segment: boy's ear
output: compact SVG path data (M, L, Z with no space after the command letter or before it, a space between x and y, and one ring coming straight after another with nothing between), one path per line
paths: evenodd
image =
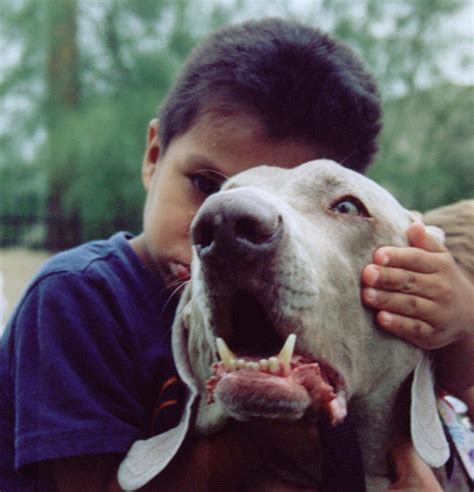
M159 135L159 120L155 118L156 119L151 120L148 126L146 146L142 164L142 180L146 190L148 189L151 179L155 171L160 152Z

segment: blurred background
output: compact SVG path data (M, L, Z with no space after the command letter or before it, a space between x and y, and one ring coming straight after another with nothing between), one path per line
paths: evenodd
M254 0L0 0L0 324L4 321L37 265L53 252L94 238L105 238L117 230L140 231L144 194L139 176L147 123L154 115L189 51L204 34L224 24L268 15L296 19L328 31L350 44L366 61L377 77L384 102L384 130L380 140L380 152L368 175L389 189L405 206L422 211L474 196L474 0Z

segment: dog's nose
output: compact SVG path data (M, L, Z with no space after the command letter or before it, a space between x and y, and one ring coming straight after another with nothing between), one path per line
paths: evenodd
M282 225L282 219L278 212L273 205L260 197L253 190L239 189L213 195L206 200L196 216L191 227L191 238L200 257L240 255L247 260L257 258L275 249L281 235Z

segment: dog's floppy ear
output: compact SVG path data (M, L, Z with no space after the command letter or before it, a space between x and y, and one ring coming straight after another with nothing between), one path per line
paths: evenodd
M428 464L433 467L439 467L446 463L450 454L449 448L440 419L437 408L431 364L429 357L425 354L422 359L418 364L414 374L411 392L411 409L410 413L411 427L411 437L416 450L420 457Z
M163 433L148 439L136 441L133 445L120 465L117 476L120 487L126 491L131 491L136 490L144 486L164 469L174 457L181 446L188 431L189 425L191 418L192 405L194 400L192 393L189 393L187 398L186 405L182 418L178 426L171 429Z
M119 467L118 474L118 481L122 489L127 491L136 490L142 487L162 471L174 457L181 446L188 432L192 416L192 409L197 396L197 391L188 362L185 357L176 359L176 354L180 352L175 347L186 347L189 332L187 324L187 314L186 310L187 302L183 294L173 328L173 346L175 350L175 360L180 377L186 385L186 397L185 408L180 423L175 427L163 433L144 440L139 440L134 443Z

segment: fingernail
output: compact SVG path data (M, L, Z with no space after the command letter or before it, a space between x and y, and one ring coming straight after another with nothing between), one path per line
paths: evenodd
M390 325L393 319L393 315L387 312L381 312L379 316L380 316L380 322L384 325Z
M387 265L389 262L389 258L388 254L382 252L379 256L379 260L381 265Z
M380 275L379 271L377 267L371 265L369 271L368 280L369 285L376 285L377 282L380 276Z
M365 295L367 300L372 302L376 300L377 295L377 291L376 290L371 288L367 288L366 290L365 288Z

